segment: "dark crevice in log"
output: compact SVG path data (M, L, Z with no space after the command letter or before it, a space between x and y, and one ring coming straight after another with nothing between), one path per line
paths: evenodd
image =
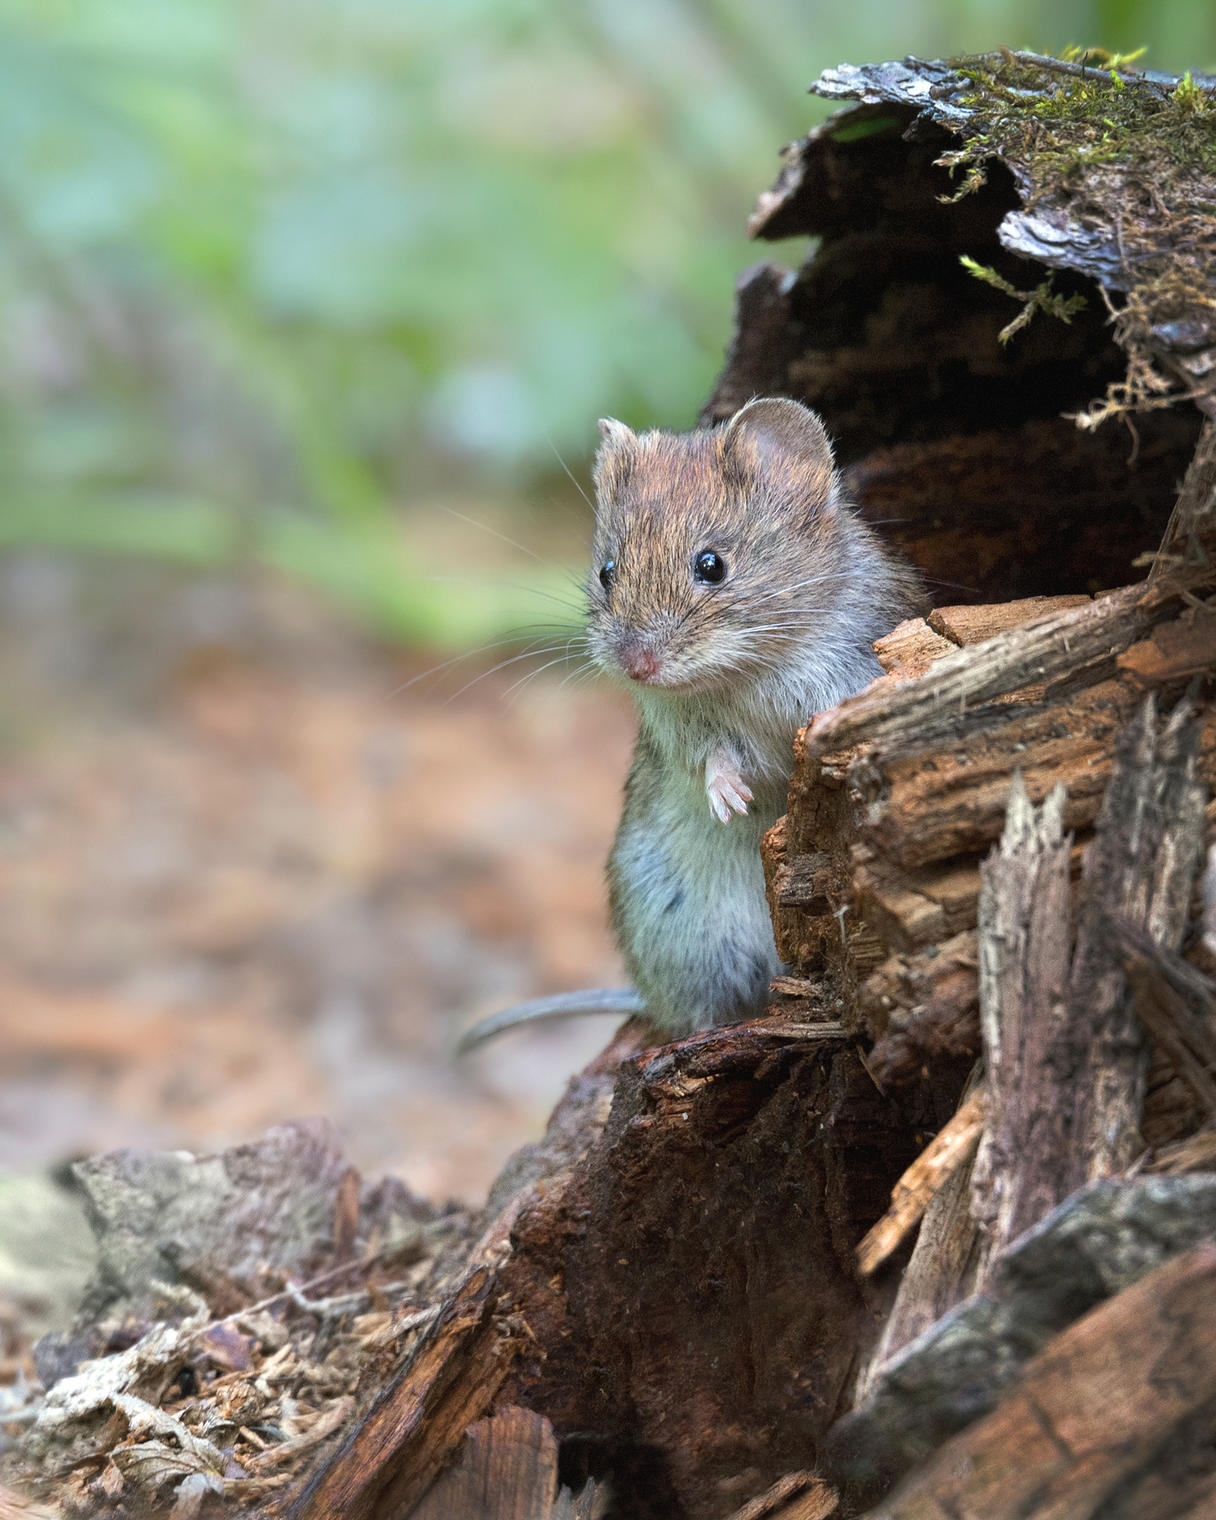
M775 1040L757 1025L713 1032L637 1058L623 1067L608 1126L559 1198L539 1200L518 1219L504 1279L510 1301L530 1305L529 1327L547 1353L543 1362L523 1363L505 1396L547 1415L563 1441L579 1441L588 1473L611 1478L621 1516L680 1515L670 1500L655 1501L654 1447L666 1451L666 1474L691 1520L715 1520L782 1473L809 1465L824 1431L845 1406L856 1355L875 1322L875 1295L859 1285L852 1267L852 1248L884 1208L892 1182L913 1155L906 1113L877 1090L858 1058L838 1045L815 1050ZM745 1471L754 1488L737 1487Z
M751 395L777 392L804 401L822 414L837 446L851 500L923 570L937 599L961 602L1101 589L1133 579L1137 557L1157 547L1202 420L1194 409L1144 413L1132 424L1081 431L1071 419L1124 373L1127 357L1111 337L1107 308L1097 284L1080 274L1055 273L1054 292L1084 297L1086 304L1068 323L1041 314L1005 345L997 337L1018 310L1008 295L968 273L959 260L965 254L1020 289L1032 289L1050 276L1047 266L1002 247L997 227L1020 202L1013 175L991 161L983 188L956 201L951 174L935 163L959 138L899 105L861 106L848 117L848 130L825 126L791 149L781 181L761 202L751 230L767 240L809 235L821 240L796 275L771 265L748 270L739 287L735 336L725 369L702 420L720 421Z

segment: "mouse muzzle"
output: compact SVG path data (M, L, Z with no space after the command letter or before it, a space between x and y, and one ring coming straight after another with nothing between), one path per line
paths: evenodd
M620 668L630 679L642 683L652 681L660 671L661 661L650 640L635 633L624 636L618 643L615 652Z

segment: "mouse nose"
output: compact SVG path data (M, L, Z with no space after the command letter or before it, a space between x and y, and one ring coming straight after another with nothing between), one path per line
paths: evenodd
M622 645L618 653L619 662L624 673L636 681L648 681L656 675L660 667L660 660L652 648L631 641Z

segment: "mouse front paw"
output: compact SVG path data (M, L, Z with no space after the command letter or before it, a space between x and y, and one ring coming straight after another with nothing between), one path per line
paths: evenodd
M718 754L710 757L706 765L706 792L711 811L721 823L729 823L734 812L744 816L748 810L748 803L753 800L753 794L746 784L737 766L725 756Z

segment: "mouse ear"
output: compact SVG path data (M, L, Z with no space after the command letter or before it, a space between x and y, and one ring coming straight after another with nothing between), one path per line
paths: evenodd
M633 442L636 436L627 425L614 418L601 418L598 422L598 428L604 440L610 444L621 445Z
M817 415L796 401L784 398L759 398L751 401L734 414L723 430L722 446L725 454L764 471L779 469L801 477L808 491L821 502L826 502L831 494L834 481L834 460L827 432Z
M636 436L628 426L616 419L603 417L598 424L603 439L596 454L592 474L597 494L601 500L616 494L629 471L632 458L630 446L636 443Z

